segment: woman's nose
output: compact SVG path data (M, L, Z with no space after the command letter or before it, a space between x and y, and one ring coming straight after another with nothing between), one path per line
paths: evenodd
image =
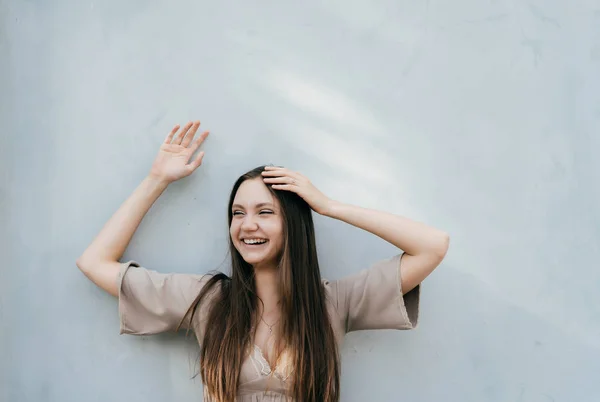
M256 230L258 226L253 217L249 215L246 215L243 220L241 228L247 230Z

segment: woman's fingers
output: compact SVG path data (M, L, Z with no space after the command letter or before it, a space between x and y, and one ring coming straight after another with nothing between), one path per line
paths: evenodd
M271 166L269 165L264 167L263 174L274 174L277 172L287 171L287 169L283 167L275 166Z
M164 143L166 144L170 144L175 134L180 127L179 124L176 124L171 131L167 136L165 139Z
M190 170L190 172L192 172L198 168L201 164L205 153L203 152L205 151L200 151L197 156L187 165Z
M202 144L209 134L209 132L205 131L194 141L190 149L192 155ZM188 163L188 167L193 171L198 168L201 164L205 153L202 150L193 160Z
M200 121L195 121L185 136L185 137L181 143L182 146L187 148L194 138L195 134L197 131L200 125Z
M186 148L191 144L198 129L200 125L200 121L196 121L194 122L189 122L177 133L180 128L179 124L175 125L165 139L164 143L169 144L180 145ZM208 132L204 132L194 143L192 146L194 152L207 136Z
M174 138L172 144L178 145L182 145L181 144L186 134L193 124L193 122L188 122L180 131L178 135Z
M264 171L262 173L263 177L273 177L288 176L297 180L300 180L304 177L300 173L291 171L289 169L278 167L270 166L266 166Z
M272 187L275 190L283 190L297 193L298 195L298 187L290 184L273 184Z
M205 131L197 138L189 149L190 151L190 156L194 154L202 144L208 135L208 131ZM202 158L204 157L204 152L200 152L196 157L194 160L189 162L188 165L192 165L195 170L199 167L202 162Z
M207 137L209 135L209 131L205 131L195 140L190 148L192 154L198 149Z
M264 181L265 183L276 184L288 184L293 185L297 184L296 180L292 177L288 176L282 176L280 177L264 177Z
M271 184L274 189L293 191L297 191L299 186L302 186L305 182L304 177L300 173L291 171L285 168L273 167L268 166L267 169L262 172L264 184Z

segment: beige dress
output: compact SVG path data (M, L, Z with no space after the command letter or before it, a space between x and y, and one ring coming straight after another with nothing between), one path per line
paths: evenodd
M371 329L411 329L417 326L420 285L404 296L401 289L400 272L401 254L389 259L378 262L369 268L358 273L335 281L322 280L328 300L328 309L334 333L340 348L345 334L352 331ZM209 277L208 275L175 274L165 274L143 268L133 260L122 264L118 279L119 297L120 334L148 335L174 330ZM237 400L241 402L286 401L285 393L293 373L281 360L275 368L271 368L258 346L254 346L242 365ZM185 322L182 328L194 328L199 343L203 338L207 309L210 302L209 297L197 310L193 323ZM205 394L205 401L211 401L210 397Z

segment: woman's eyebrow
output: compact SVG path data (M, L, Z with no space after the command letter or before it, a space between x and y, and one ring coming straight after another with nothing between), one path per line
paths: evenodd
M273 204L268 202L262 202L264 203L259 203L255 205L255 208L260 208L266 206L273 207ZM233 203L232 208L237 208L244 209L244 207L242 205L238 204L234 204Z

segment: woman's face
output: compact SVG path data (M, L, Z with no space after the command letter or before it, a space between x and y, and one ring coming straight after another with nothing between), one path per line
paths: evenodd
M232 219L230 227L230 235L234 245L246 262L250 264L256 269L276 269L283 245L283 222L279 202L270 192L260 177L255 179L246 180L239 186L232 205Z

